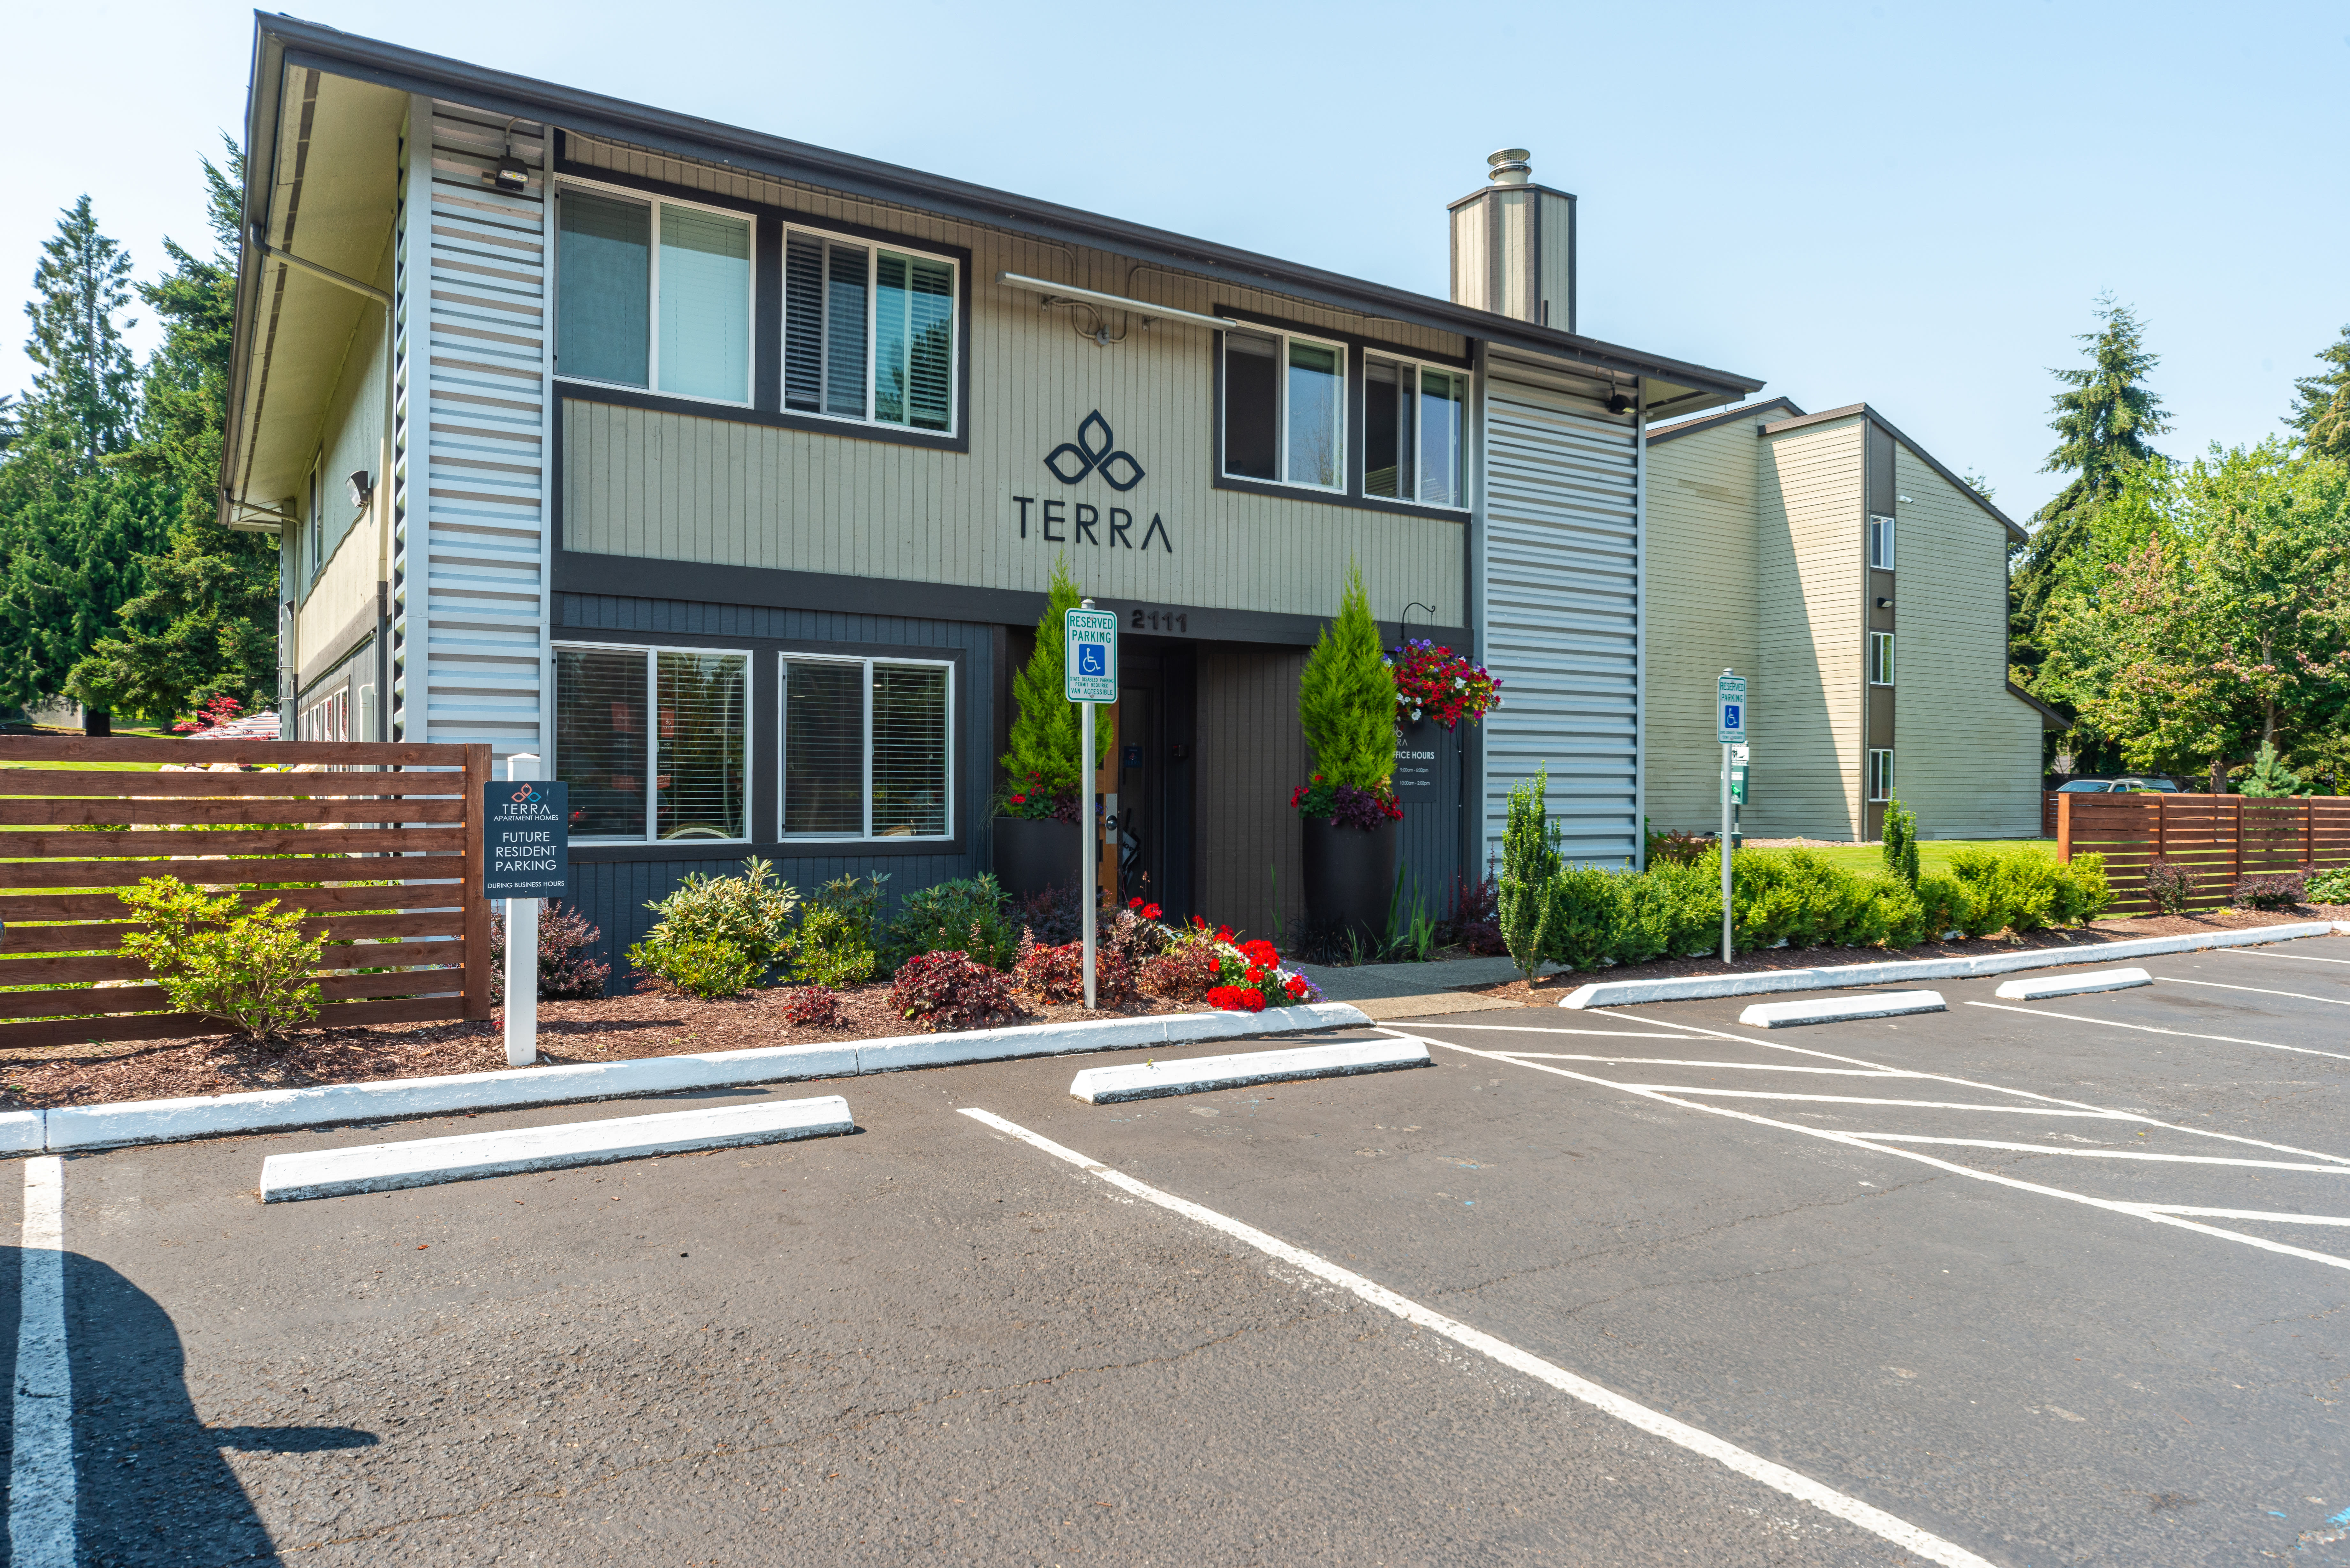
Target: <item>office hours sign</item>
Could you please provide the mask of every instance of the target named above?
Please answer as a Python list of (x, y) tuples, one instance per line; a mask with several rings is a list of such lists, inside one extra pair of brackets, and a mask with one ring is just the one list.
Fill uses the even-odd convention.
[(485, 784), (483, 820), (483, 850), (486, 896), (489, 899), (563, 898), (567, 895), (569, 817), (567, 784), (560, 782), (507, 780)]

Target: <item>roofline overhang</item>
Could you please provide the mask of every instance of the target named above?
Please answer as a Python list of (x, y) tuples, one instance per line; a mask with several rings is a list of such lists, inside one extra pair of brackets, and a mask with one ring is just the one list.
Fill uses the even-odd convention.
[(2029, 544), (2030, 535), (1992, 503), (1864, 401), (1836, 409), (1765, 424), (1759, 434), (1767, 437), (1806, 427), (1859, 416), (1875, 422), (2002, 525), (2015, 545)]
[[(274, 168), (277, 100), (287, 66), (307, 66), (409, 92), (458, 99), (472, 107), (619, 140), (700, 161), (801, 182), (1207, 276), (1221, 277), (1357, 314), (1459, 335), (1637, 379), (1661, 380), (1716, 401), (1750, 396), (1764, 384), (1756, 379), (1656, 355), (1200, 239), (850, 154), (413, 50), (286, 16), (256, 12), (253, 74), (248, 91), (245, 228), (266, 216), (267, 184), (256, 186), (255, 171)], [(234, 367), (241, 370), (254, 266), (241, 265)]]
[(1774, 409), (1787, 409), (1794, 419), (1804, 417), (1801, 409), (1791, 398), (1779, 397), (1758, 403), (1749, 403), (1652, 428), (1647, 433), (1648, 443), (1654, 445), (1713, 430), (1744, 418), (1756, 418)]

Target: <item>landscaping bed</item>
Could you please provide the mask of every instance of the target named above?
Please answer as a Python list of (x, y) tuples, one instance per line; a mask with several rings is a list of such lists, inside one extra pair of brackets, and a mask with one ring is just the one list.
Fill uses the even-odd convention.
[(2079, 953), (2078, 962), (2095, 962), (2098, 946), (2134, 940), (2327, 920), (2350, 920), (2350, 905), (2315, 905), (2272, 911), (2226, 909), (2202, 914), (2105, 919), (2064, 929), (2043, 929), (2028, 935), (1928, 941), (1898, 950), (1827, 945), (1739, 951), (1730, 966), (1717, 957), (1673, 958), (1543, 976), (1530, 983), (1522, 979), (1483, 985), (1447, 986), (1432, 972), (1430, 990), (1460, 991), (1535, 1006), (1553, 1006), (1580, 985), (1596, 982), (1981, 956), (2027, 950), (2060, 950)]
[[(229, 1034), (175, 1041), (57, 1047), (37, 1052), (0, 1052), (0, 1110), (34, 1109), (504, 1070), (507, 1067), (499, 1023), (455, 1023), (303, 1031), (272, 1045)], [(590, 1001), (542, 1001), (539, 1004), (540, 1065), (555, 1065), (898, 1036), (920, 1031), (890, 1008), (889, 982), (876, 982), (842, 991), (838, 1025), (803, 1027), (785, 1021), (783, 988), (768, 988), (718, 1002), (649, 992)], [(1203, 1011), (1202, 1005), (1144, 996), (1125, 1006), (1087, 1010), (1079, 1003), (1024, 1002), (988, 1026), (1066, 1023)]]

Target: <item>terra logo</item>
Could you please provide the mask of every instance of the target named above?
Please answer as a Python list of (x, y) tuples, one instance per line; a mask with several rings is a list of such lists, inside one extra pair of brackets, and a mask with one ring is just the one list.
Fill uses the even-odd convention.
[[(1132, 455), (1115, 449), (1114, 432), (1097, 410), (1091, 412), (1079, 426), (1075, 442), (1063, 442), (1044, 458), (1044, 464), (1064, 483), (1075, 484), (1096, 473), (1114, 490), (1122, 493), (1132, 490), (1146, 475)], [(1123, 464), (1123, 476), (1117, 471)]]
[(529, 784), (524, 784), (510, 797), (515, 804), (536, 804), (544, 798), (541, 793)]

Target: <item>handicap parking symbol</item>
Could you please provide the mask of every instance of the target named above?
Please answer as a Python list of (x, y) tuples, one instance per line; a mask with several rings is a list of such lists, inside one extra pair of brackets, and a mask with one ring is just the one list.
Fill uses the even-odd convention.
[(1081, 675), (1091, 677), (1106, 676), (1107, 672), (1107, 650), (1105, 645), (1095, 643), (1080, 645), (1078, 669)]

